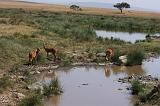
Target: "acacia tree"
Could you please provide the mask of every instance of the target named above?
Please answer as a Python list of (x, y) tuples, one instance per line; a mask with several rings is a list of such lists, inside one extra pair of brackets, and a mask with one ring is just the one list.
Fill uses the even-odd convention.
[(129, 4), (126, 2), (121, 2), (123, 3), (118, 3), (113, 6), (116, 8), (118, 8), (121, 12), (122, 13), (124, 8), (130, 8), (130, 4)]

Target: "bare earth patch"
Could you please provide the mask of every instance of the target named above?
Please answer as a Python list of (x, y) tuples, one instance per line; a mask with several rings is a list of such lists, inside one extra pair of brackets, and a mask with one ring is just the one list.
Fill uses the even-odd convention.
[(14, 99), (16, 98), (13, 97), (13, 93), (9, 91), (5, 91), (1, 94), (0, 95), (0, 106), (16, 106), (16, 101)]
[(4, 36), (13, 35), (16, 33), (23, 34), (21, 35), (26, 35), (30, 34), (35, 31), (37, 30), (33, 28), (28, 26), (20, 25), (9, 25), (1, 24), (0, 27), (0, 36)]

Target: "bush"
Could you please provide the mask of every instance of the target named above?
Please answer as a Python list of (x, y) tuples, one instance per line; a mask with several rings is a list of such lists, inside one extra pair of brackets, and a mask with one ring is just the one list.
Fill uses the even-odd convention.
[(32, 84), (35, 80), (35, 79), (31, 73), (29, 73), (33, 70), (27, 69), (23, 69), (22, 73), (21, 71), (22, 76), (24, 76), (25, 77), (24, 82), (26, 82), (28, 84)]
[(101, 43), (102, 43), (106, 40), (102, 37), (100, 36), (96, 38), (98, 39), (97, 40)]
[(15, 64), (10, 68), (9, 72), (12, 73), (17, 73), (17, 72), (22, 65), (20, 64)]
[(72, 37), (73, 36), (75, 41), (82, 42), (88, 41), (92, 41), (96, 39), (96, 34), (94, 30), (87, 28), (89, 29), (77, 29), (72, 31), (72, 35), (73, 33)]
[(125, 44), (127, 42), (118, 38), (113, 38), (112, 41), (117, 43), (118, 44)]
[(72, 61), (72, 59), (65, 54), (61, 53), (56, 54), (58, 55), (58, 59), (60, 60), (60, 66), (67, 66), (71, 65)]
[(11, 78), (7, 76), (3, 76), (5, 77), (0, 78), (0, 93), (4, 92), (2, 91), (4, 90), (8, 87), (12, 86), (13, 82), (9, 79)]
[(120, 45), (128, 43), (129, 43), (131, 42), (127, 42), (118, 38), (115, 38), (111, 37), (110, 39), (106, 37), (104, 40), (104, 43), (107, 44), (115, 44)]
[(37, 57), (37, 64), (41, 64), (46, 63), (46, 58), (43, 54), (39, 54)]
[(60, 66), (64, 66), (65, 67), (71, 65), (72, 62), (67, 58), (66, 58), (62, 60)]
[(21, 100), (19, 104), (17, 105), (20, 106), (38, 106), (42, 103), (42, 99), (43, 95), (42, 97), (40, 90), (35, 90), (37, 91), (31, 91), (28, 95), (28, 96)]
[(134, 102), (134, 106), (140, 106), (140, 104), (137, 100), (135, 104)]
[(146, 94), (145, 93), (141, 93), (140, 95), (139, 93), (139, 98), (141, 102), (146, 102), (147, 100), (148, 99)]
[(132, 88), (132, 94), (134, 95), (138, 95), (139, 93), (144, 91), (144, 85), (139, 82), (138, 80), (134, 80), (134, 82), (133, 80), (131, 84)]
[(146, 40), (136, 40), (135, 43), (147, 42), (146, 41)]
[(145, 57), (144, 52), (141, 50), (140, 50), (136, 49), (138, 50), (133, 50), (128, 53), (127, 56), (127, 61), (126, 65), (128, 66), (137, 65), (141, 65), (143, 60)]
[(114, 53), (114, 55), (112, 57), (112, 61), (115, 62), (115, 63), (120, 65), (121, 63), (121, 61), (119, 59), (120, 55), (121, 55), (119, 50), (115, 50)]
[(54, 94), (55, 95), (59, 95), (62, 91), (62, 89), (57, 78), (53, 80), (52, 80), (50, 84), (48, 85), (50, 86), (44, 85), (44, 93), (42, 93), (46, 96), (49, 96)]

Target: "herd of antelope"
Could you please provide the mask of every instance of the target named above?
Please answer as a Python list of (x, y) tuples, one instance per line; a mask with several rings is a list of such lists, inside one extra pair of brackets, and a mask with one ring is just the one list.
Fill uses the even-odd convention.
[[(36, 62), (38, 61), (38, 57), (40, 54), (40, 48), (37, 48), (36, 50), (29, 53), (29, 63), (33, 64), (33, 61), (37, 61)], [(54, 57), (54, 62), (56, 59), (56, 49), (54, 48), (50, 48), (45, 45), (45, 43), (43, 43), (43, 47), (46, 53), (47, 53), (47, 57), (50, 55), (48, 54), (52, 54)], [(106, 56), (106, 60), (109, 61), (110, 61), (113, 54), (113, 52), (112, 48), (107, 48), (105, 52)]]
[[(31, 51), (29, 54), (29, 63), (33, 64), (33, 61), (37, 62), (38, 61), (38, 57), (40, 54), (40, 48), (38, 48), (34, 51)], [(50, 55), (48, 54), (52, 54), (54, 57), (54, 62), (56, 59), (56, 49), (54, 48), (45, 47), (47, 46), (43, 43), (43, 47), (46, 53), (47, 53), (47, 57)]]

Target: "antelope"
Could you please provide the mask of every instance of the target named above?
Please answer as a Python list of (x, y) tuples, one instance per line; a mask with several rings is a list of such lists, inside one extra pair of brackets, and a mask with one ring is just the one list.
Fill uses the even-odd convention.
[(107, 60), (111, 60), (111, 58), (113, 54), (113, 50), (111, 48), (107, 48), (109, 49), (106, 49), (105, 54), (106, 52), (106, 58)]
[(39, 55), (40, 49), (38, 48), (37, 47), (36, 51), (33, 51), (29, 53), (29, 62), (32, 62), (33, 65), (33, 60), (36, 60), (37, 62), (37, 56)]
[(44, 50), (46, 51), (47, 55), (48, 58), (49, 54), (50, 53), (54, 55), (54, 62), (56, 58), (56, 50), (54, 48), (50, 48), (46, 47), (44, 43), (43, 44)]

